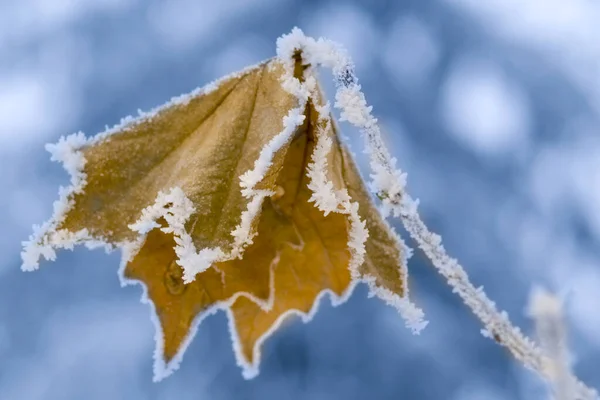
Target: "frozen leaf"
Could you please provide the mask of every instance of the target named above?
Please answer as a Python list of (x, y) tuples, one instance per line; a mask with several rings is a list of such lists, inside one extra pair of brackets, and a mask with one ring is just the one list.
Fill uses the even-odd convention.
[(400, 239), (380, 216), (351, 157), (339, 139), (338, 131), (322, 98), (313, 69), (303, 61), (300, 51), (295, 50), (287, 57), (280, 57), (246, 70), (168, 104), (155, 111), (87, 140), (82, 134), (73, 135), (50, 147), (54, 159), (62, 161), (72, 176), (71, 187), (61, 190), (53, 218), (35, 232), (23, 251), (24, 269), (37, 269), (39, 256), (54, 260), (54, 248), (70, 248), (79, 243), (123, 248), (122, 281), (143, 283), (146, 298), (153, 306), (156, 327), (155, 378), (160, 379), (176, 368), (204, 316), (222, 308), (228, 312), (237, 361), (249, 378), (258, 372), (261, 344), (287, 316), (295, 314), (309, 320), (323, 294), (329, 293), (334, 303), (342, 303), (358, 282), (366, 282), (373, 293), (400, 310), (416, 332), (424, 326), (421, 312), (407, 300), (406, 251)]

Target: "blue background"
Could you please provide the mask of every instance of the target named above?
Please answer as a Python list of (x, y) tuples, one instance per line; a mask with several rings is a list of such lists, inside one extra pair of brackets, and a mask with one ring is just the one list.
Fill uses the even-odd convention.
[[(119, 255), (81, 249), (61, 252), (56, 263), (44, 262), (37, 273), (20, 272), (20, 241), (26, 239), (33, 225), (50, 217), (58, 186), (69, 180), (59, 164), (51, 163), (42, 145), (79, 129), (91, 135), (142, 109), (146, 110), (223, 75), (275, 55), (275, 39), (296, 25), (312, 36), (325, 36), (345, 44), (354, 59), (363, 89), (383, 127), (387, 144), (409, 175), (409, 192), (421, 200), (421, 212), (430, 227), (442, 235), (447, 249), (527, 333), (533, 328), (524, 311), (532, 285), (539, 284), (559, 293), (564, 299), (574, 368), (581, 380), (600, 388), (600, 129), (600, 45), (600, 6), (585, 0), (505, 0), (375, 1), (231, 0), (227, 1), (53, 0), (4, 1), (0, 1), (0, 272), (0, 399), (415, 399), (486, 400), (547, 398), (543, 383), (511, 359), (503, 349), (479, 334), (480, 325), (417, 250), (410, 262), (412, 298), (424, 309), (431, 325), (419, 336), (411, 335), (395, 311), (358, 289), (347, 303), (334, 309), (326, 299), (312, 323), (291, 323), (266, 342), (260, 377), (245, 382), (234, 360), (224, 314), (218, 314), (204, 321), (178, 372), (159, 384), (152, 384), (153, 327), (139, 286), (121, 289), (117, 277)], [(342, 124), (343, 130), (366, 171), (357, 132)], [(328, 74), (322, 74), (331, 95)]]

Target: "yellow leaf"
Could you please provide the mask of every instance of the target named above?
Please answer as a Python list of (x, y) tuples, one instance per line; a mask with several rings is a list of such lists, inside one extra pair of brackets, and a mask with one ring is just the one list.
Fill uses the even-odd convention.
[[(161, 378), (175, 369), (203, 317), (219, 309), (227, 310), (233, 332), (237, 360), (249, 377), (258, 371), (261, 345), (287, 315), (298, 314), (308, 319), (323, 293), (330, 293), (336, 303), (342, 302), (358, 282), (368, 282), (373, 293), (396, 306), (406, 294), (405, 256), (401, 242), (379, 214), (350, 155), (342, 143), (317, 86), (304, 85), (304, 77), (315, 78), (297, 55), (291, 72), (277, 58), (226, 79), (212, 90), (205, 90), (165, 106), (150, 116), (146, 116), (88, 140), (77, 136), (62, 141), (52, 149), (54, 159), (61, 159), (72, 173), (72, 188), (62, 191), (55, 217), (38, 231), (25, 246), (24, 265), (33, 270), (40, 255), (53, 260), (55, 248), (70, 248), (77, 243), (113, 245), (124, 249), (122, 278), (142, 282), (156, 312), (157, 346), (155, 357), (155, 378)], [(289, 89), (290, 84), (309, 94), (304, 100)]]

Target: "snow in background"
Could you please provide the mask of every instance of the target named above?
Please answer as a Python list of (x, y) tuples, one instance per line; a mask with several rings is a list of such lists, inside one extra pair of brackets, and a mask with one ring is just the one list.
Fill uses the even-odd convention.
[[(447, 249), (462, 262), (472, 276), (528, 332), (532, 328), (523, 312), (532, 284), (542, 284), (564, 296), (576, 374), (591, 386), (600, 387), (600, 312), (597, 306), (600, 287), (600, 50), (600, 6), (585, 0), (511, 0), (360, 1), (249, 0), (144, 2), (137, 0), (31, 0), (0, 3), (0, 252), (0, 400), (59, 399), (413, 399), (490, 400), (543, 398), (545, 391), (536, 378), (513, 362), (500, 347), (479, 335), (479, 325), (417, 252), (411, 261), (411, 287), (416, 302), (424, 308), (431, 323), (421, 336), (411, 336), (396, 312), (358, 290), (348, 303), (334, 309), (325, 303), (311, 324), (290, 323), (266, 343), (261, 376), (245, 382), (232, 354), (224, 314), (204, 321), (178, 372), (160, 384), (151, 383), (153, 333), (147, 306), (139, 303), (140, 287), (120, 288), (117, 276), (118, 256), (83, 249), (60, 253), (56, 263), (44, 263), (37, 273), (20, 272), (20, 241), (28, 236), (33, 225), (49, 218), (58, 187), (69, 179), (57, 164), (51, 163), (43, 145), (80, 129), (91, 135), (140, 109), (147, 109), (227, 73), (274, 55), (276, 37), (297, 25), (313, 36), (323, 35), (342, 42), (353, 55), (364, 90), (382, 124), (387, 143), (409, 174), (409, 192), (420, 198), (425, 221), (444, 237)], [(345, 129), (356, 154), (364, 162), (355, 130)]]

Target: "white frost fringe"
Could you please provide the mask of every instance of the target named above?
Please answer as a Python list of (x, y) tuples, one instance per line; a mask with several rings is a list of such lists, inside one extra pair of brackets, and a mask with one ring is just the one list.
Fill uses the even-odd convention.
[[(354, 72), (354, 65), (344, 49), (334, 42), (306, 37), (300, 29), (294, 28), (291, 33), (278, 41), (278, 45), (285, 46), (288, 53), (296, 49), (302, 50), (303, 58), (312, 65), (320, 65), (332, 69), (337, 86), (335, 107), (341, 109), (341, 119), (346, 120), (358, 128), (365, 139), (366, 150), (370, 157), (370, 165), (372, 172), (371, 188), (382, 200), (384, 212), (400, 218), (405, 228), (453, 289), (480, 320), (489, 336), (495, 338), (511, 352), (515, 358), (547, 380), (553, 381), (547, 367), (548, 359), (536, 345), (511, 324), (506, 313), (498, 311), (494, 303), (487, 296), (482, 288), (475, 288), (471, 283), (463, 267), (446, 253), (439, 236), (429, 231), (417, 212), (418, 202), (412, 199), (405, 189), (406, 183), (406, 174), (396, 168), (396, 160), (391, 157), (383, 142), (377, 121), (371, 114), (372, 107), (367, 106), (366, 100)], [(587, 387), (575, 377), (570, 375), (575, 387), (576, 399), (599, 399), (596, 391)]]
[[(153, 229), (158, 228), (165, 233), (172, 233), (176, 244), (174, 248), (177, 258), (177, 262), (182, 268), (184, 273), (183, 279), (186, 283), (192, 280), (198, 272), (206, 270), (214, 261), (224, 257), (224, 252), (219, 248), (206, 248), (197, 252), (192, 238), (185, 229), (185, 224), (189, 218), (196, 210), (181, 188), (175, 187), (168, 193), (159, 192), (154, 204), (143, 209), (140, 219), (128, 227), (141, 235), (145, 235)], [(168, 226), (163, 227), (156, 221), (163, 217)]]
[(563, 309), (561, 300), (554, 295), (539, 287), (534, 287), (531, 292), (528, 308), (529, 315), (534, 319), (537, 335), (540, 341), (541, 346), (549, 357), (548, 370), (556, 400), (571, 400), (575, 397), (573, 388), (578, 384), (573, 381), (571, 372), (569, 366), (569, 355), (566, 344), (566, 329), (563, 319)]
[[(164, 233), (173, 233), (176, 244), (174, 248), (177, 258), (177, 264), (183, 268), (183, 282), (187, 284), (195, 280), (196, 275), (210, 268), (214, 263), (233, 259), (241, 256), (244, 247), (251, 243), (254, 234), (251, 230), (253, 220), (260, 211), (260, 207), (264, 198), (271, 195), (272, 191), (259, 190), (255, 192), (252, 200), (248, 203), (247, 210), (241, 214), (241, 222), (232, 233), (234, 237), (233, 250), (229, 253), (224, 252), (220, 247), (202, 249), (197, 251), (192, 238), (185, 228), (185, 224), (189, 218), (196, 210), (181, 188), (175, 187), (167, 194), (160, 191), (154, 204), (144, 209), (140, 218), (133, 224), (129, 225), (129, 228), (143, 235), (155, 228), (160, 228)], [(164, 218), (167, 223), (167, 227), (161, 227), (156, 221), (160, 218)]]

